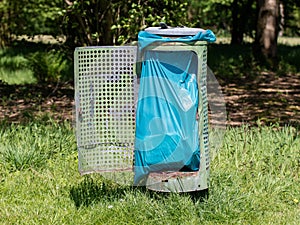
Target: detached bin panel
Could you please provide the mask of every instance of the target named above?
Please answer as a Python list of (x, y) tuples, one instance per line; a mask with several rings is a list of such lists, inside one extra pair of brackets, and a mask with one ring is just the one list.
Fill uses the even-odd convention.
[(76, 112), (76, 133), (79, 156), (79, 170), (81, 174), (93, 172), (132, 170), (135, 133), (135, 107), (137, 82), (136, 75), (133, 69), (136, 62), (137, 47), (81, 47), (75, 49), (75, 90)]

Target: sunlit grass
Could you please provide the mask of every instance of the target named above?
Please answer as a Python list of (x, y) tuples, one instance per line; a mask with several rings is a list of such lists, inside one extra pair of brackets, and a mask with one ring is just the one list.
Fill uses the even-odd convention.
[(278, 44), (286, 45), (291, 46), (295, 46), (300, 45), (300, 38), (298, 37), (279, 37), (278, 40)]
[[(297, 224), (300, 219), (300, 193), (299, 189), (300, 161), (300, 143), (299, 130), (293, 127), (281, 127), (276, 126), (251, 128), (245, 125), (239, 128), (229, 128), (225, 134), (222, 148), (215, 153), (211, 166), (211, 181), (209, 197), (203, 201), (194, 200), (188, 195), (171, 194), (167, 196), (149, 192), (143, 189), (119, 185), (103, 178), (98, 174), (80, 176), (78, 172), (76, 144), (72, 127), (66, 123), (58, 124), (52, 121), (44, 121), (21, 125), (13, 125), (2, 123), (0, 131), (0, 224)], [(23, 167), (12, 166), (14, 161), (6, 157), (8, 147), (14, 149), (17, 145), (25, 152), (34, 149), (37, 154), (35, 160), (28, 160), (23, 163)], [(24, 157), (22, 151), (11, 152), (15, 156)], [(37, 162), (38, 156), (43, 163)]]
[(38, 82), (43, 83), (46, 81), (50, 82), (65, 81), (71, 80), (73, 76), (73, 63), (67, 55), (67, 51), (63, 50), (60, 45), (54, 45), (22, 41), (16, 41), (9, 47), (0, 50), (0, 80), (11, 85), (18, 84), (33, 84)]
[[(295, 46), (300, 45), (300, 37), (286, 37), (282, 36), (284, 37), (278, 37), (278, 44), (283, 45), (291, 46)], [(217, 37), (216, 43), (219, 44), (230, 44), (231, 40), (231, 38), (229, 37)], [(244, 42), (247, 43), (253, 43), (254, 39), (250, 37), (246, 36), (244, 38)]]
[(24, 56), (20, 55), (11, 55), (9, 54), (9, 50), (0, 50), (0, 80), (1, 80), (9, 84), (19, 84), (34, 83), (35, 79), (33, 75), (33, 72), (28, 68), (27, 64), (27, 60)]
[(36, 82), (36, 80), (33, 76), (33, 74), (31, 70), (27, 69), (21, 69), (16, 71), (12, 71), (5, 69), (0, 69), (0, 80), (8, 84), (31, 84)]

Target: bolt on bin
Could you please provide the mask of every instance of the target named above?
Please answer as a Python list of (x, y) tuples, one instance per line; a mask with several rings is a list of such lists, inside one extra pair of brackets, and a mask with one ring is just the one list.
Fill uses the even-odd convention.
[(80, 174), (95, 173), (100, 173), (119, 182), (132, 183), (136, 186), (145, 186), (151, 190), (163, 192), (190, 192), (208, 189), (209, 179), (208, 105), (207, 101), (206, 78), (207, 42), (215, 42), (215, 36), (211, 31), (198, 28), (177, 27), (173, 28), (161, 23), (161, 27), (150, 27), (138, 33), (138, 46), (101, 46), (79, 47), (74, 50), (75, 89), (76, 130), (79, 170)]

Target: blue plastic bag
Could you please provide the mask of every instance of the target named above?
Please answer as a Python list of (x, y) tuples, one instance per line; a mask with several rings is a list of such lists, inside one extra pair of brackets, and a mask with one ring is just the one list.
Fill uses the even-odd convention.
[(150, 172), (169, 171), (178, 171), (182, 170), (191, 171), (195, 171), (199, 170), (200, 158), (200, 153), (198, 127), (198, 123), (196, 119), (198, 104), (197, 70), (198, 66), (196, 53), (189, 51), (156, 51), (146, 50), (144, 54), (144, 59), (142, 66), (139, 95), (136, 116), (135, 162), (134, 169), (135, 173), (134, 182), (135, 185), (142, 185)]

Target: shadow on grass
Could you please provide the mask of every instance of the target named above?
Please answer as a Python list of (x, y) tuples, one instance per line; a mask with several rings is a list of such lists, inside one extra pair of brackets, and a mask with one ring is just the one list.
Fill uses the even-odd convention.
[(77, 209), (78, 208), (82, 206), (83, 206), (87, 207), (93, 204), (103, 201), (109, 201), (117, 199), (121, 199), (125, 194), (125, 193), (128, 188), (126, 186), (125, 188), (117, 185), (118, 184), (111, 183), (107, 181), (98, 180), (94, 179), (88, 175), (84, 175), (84, 180), (80, 183), (70, 188), (70, 198), (74, 203)]
[(205, 201), (208, 197), (208, 189), (200, 191), (179, 193), (163, 192), (153, 191), (148, 189), (144, 186), (134, 187), (136, 186), (121, 186), (108, 180), (96, 179), (88, 175), (85, 175), (83, 181), (78, 184), (71, 187), (69, 194), (70, 198), (74, 203), (77, 209), (81, 207), (87, 207), (91, 205), (96, 204), (100, 202), (109, 202), (119, 200), (125, 197), (126, 193), (130, 192), (131, 193), (136, 196), (138, 193), (144, 195), (148, 198), (152, 199), (159, 202), (172, 197), (172, 195), (178, 195), (184, 197), (188, 197), (195, 203), (199, 201), (201, 202)]

